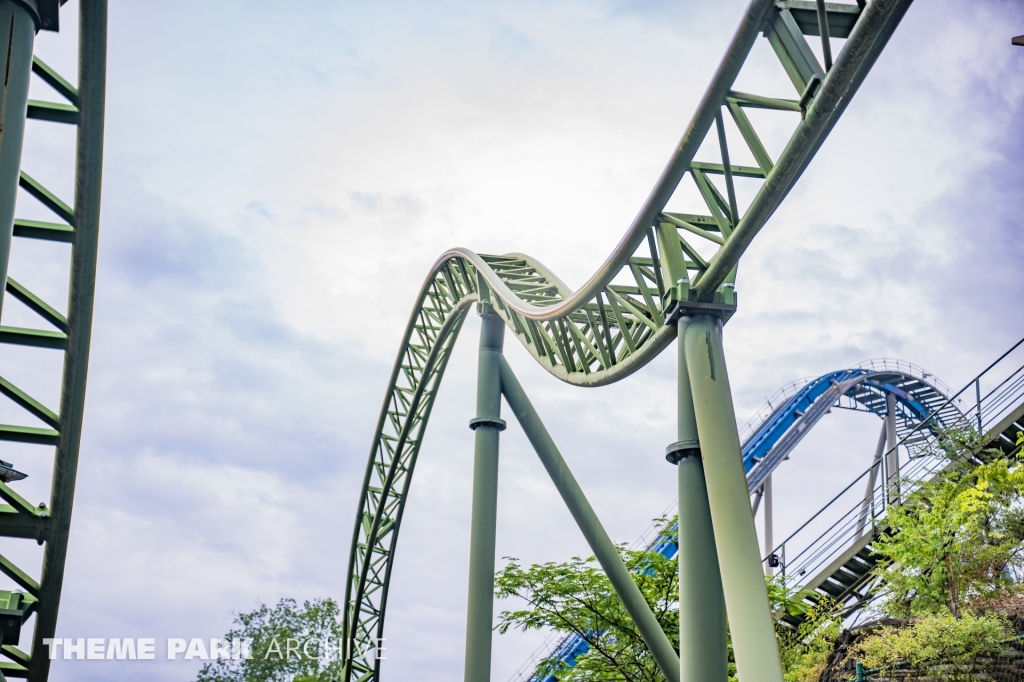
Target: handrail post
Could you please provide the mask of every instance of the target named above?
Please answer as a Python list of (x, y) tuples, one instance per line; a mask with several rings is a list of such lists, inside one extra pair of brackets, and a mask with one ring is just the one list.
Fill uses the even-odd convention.
[(980, 383), (980, 375), (975, 379), (976, 397), (976, 415), (978, 432), (979, 438), (982, 434), (983, 429), (982, 418), (981, 404)]
[[(489, 301), (483, 296), (479, 306), (482, 318), (479, 357), (477, 393), (477, 416), (470, 423), (475, 439), (474, 467), (465, 666), (465, 682), (488, 682), (490, 678), (493, 615), (498, 474), (499, 435), (506, 425), (500, 418), (501, 390), (500, 368), (503, 346), (504, 322), (493, 310)], [(482, 285), (481, 292), (485, 294), (488, 290)]]
[(744, 682), (781, 682), (782, 674), (773, 620), (771, 616), (754, 522), (749, 503), (748, 491), (721, 336), (721, 321), (706, 314), (694, 318), (684, 334), (685, 355), (693, 396), (695, 413), (724, 595), (739, 677)]
[(869, 507), (874, 520), (874, 514), (875, 498), (874, 493), (875, 483), (879, 465), (881, 461), (887, 438), (887, 428), (884, 421), (869, 470), (867, 486), (858, 523), (856, 537), (861, 537), (865, 527)]
[[(770, 555), (774, 547), (773, 530), (773, 503), (772, 476), (770, 473), (765, 479), (763, 485), (764, 492), (763, 495), (764, 510), (763, 514), (764, 532), (764, 541), (765, 553)], [(765, 569), (765, 575), (770, 577), (774, 573), (770, 556)]]
[(678, 441), (667, 448), (666, 459), (678, 467), (678, 505), (679, 637), (680, 681), (726, 682), (728, 674), (725, 604), (696, 421), (693, 404), (693, 397), (685, 355), (684, 336), (691, 319), (682, 317), (678, 323)]
[(887, 409), (885, 418), (886, 440), (886, 453), (885, 458), (887, 462), (887, 494), (889, 498), (890, 504), (900, 504), (900, 474), (898, 445), (900, 440), (896, 430), (896, 405), (895, 396), (890, 392), (886, 392), (886, 405)]

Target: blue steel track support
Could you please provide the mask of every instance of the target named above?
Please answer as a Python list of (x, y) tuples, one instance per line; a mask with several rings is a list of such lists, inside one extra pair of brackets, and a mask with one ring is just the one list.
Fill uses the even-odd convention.
[(466, 682), (489, 682), (491, 659), (498, 477), (499, 434), (506, 426), (500, 418), (501, 388), (500, 370), (505, 326), (503, 320), (493, 312), (489, 301), (480, 302), (482, 320), (479, 353), (477, 397), (477, 416), (469, 424), (475, 432), (475, 444), (466, 645), (464, 678)]
[(691, 386), (710, 509), (726, 607), (739, 677), (745, 682), (781, 682), (782, 676), (773, 621), (771, 616), (743, 463), (721, 336), (721, 322), (713, 316), (699, 315), (684, 332), (684, 352)]
[(684, 681), (724, 682), (728, 675), (725, 606), (720, 572), (699, 440), (689, 373), (685, 356), (684, 336), (689, 325), (689, 318), (681, 318), (678, 323), (678, 441), (669, 448), (667, 458), (678, 466), (678, 503), (679, 637), (680, 679)]

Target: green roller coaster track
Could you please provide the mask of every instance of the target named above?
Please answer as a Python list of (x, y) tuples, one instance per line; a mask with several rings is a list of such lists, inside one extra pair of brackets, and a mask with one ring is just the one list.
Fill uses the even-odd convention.
[[(96, 276), (104, 131), (107, 4), (105, 0), (79, 0), (77, 30), (66, 24), (65, 0), (0, 0), (0, 54), (7, 56), (0, 100), (0, 277), (4, 282), (3, 316), (16, 312), (32, 326), (0, 326), (0, 342), (7, 366), (24, 363), (31, 385), (19, 386), (0, 376), (0, 392), (17, 407), (18, 424), (0, 424), (0, 442), (53, 447), (49, 502), (31, 503), (16, 491), (17, 481), (25, 476), (5, 466), (0, 479), (0, 537), (4, 538), (3, 553), (16, 544), (17, 556), (24, 556), (24, 543), (31, 540), (42, 546), (41, 570), (37, 573), (0, 554), (0, 572), (10, 580), (12, 589), (0, 590), (0, 679), (23, 678), (38, 682), (47, 680), (51, 659), (46, 641), (55, 634), (66, 563), (83, 422)], [(74, 126), (75, 144), (64, 172), (73, 179), (74, 197), (59, 197), (49, 177), (53, 164), (36, 154), (22, 155), (24, 139), (32, 140), (34, 150), (41, 144), (52, 154), (68, 139), (57, 128)], [(71, 48), (77, 39), (77, 75), (58, 72), (36, 54), (38, 31), (58, 32), (49, 39)], [(68, 285), (67, 305), (45, 300), (38, 292), (52, 290), (56, 283)], [(35, 617), (30, 650), (18, 648), (24, 623)], [(32, 395), (58, 395), (51, 377), (59, 373), (59, 405), (49, 407)], [(14, 216), (16, 204), (19, 211), (44, 209), (51, 218), (45, 221)], [(29, 99), (30, 84), (46, 93), (43, 100)], [(27, 242), (36, 242), (30, 250), (18, 250)], [(19, 280), (8, 275), (8, 265)]]
[[(501, 395), (508, 401), (669, 680), (709, 677), (725, 680), (723, 600), (730, 617), (740, 677), (744, 682), (781, 680), (739, 449), (720, 335), (722, 326), (736, 310), (735, 272), (741, 255), (787, 195), (839, 119), (910, 5), (910, 0), (857, 0), (856, 4), (801, 0), (752, 0), (693, 117), (646, 201), (612, 254), (583, 286), (573, 292), (540, 262), (524, 254), (482, 255), (458, 247), (443, 254), (434, 264), (417, 297), (390, 380), (367, 467), (353, 532), (345, 599), (345, 679), (366, 682), (381, 677), (375, 646), (383, 636), (389, 583), (406, 500), (427, 422), (458, 332), (474, 301), (483, 317), (477, 416), (471, 423), (476, 440), (466, 667), (466, 682), (489, 680), (494, 507)], [(668, 460), (679, 465), (681, 516), (693, 522), (680, 524), (680, 555), (693, 558), (681, 579), (679, 657), (630, 591), (631, 579), (616, 583), (621, 567), (603, 529), (501, 354), (505, 327), (549, 373), (568, 384), (589, 387), (611, 384), (640, 369), (679, 336), (679, 441), (668, 448)], [(760, 34), (767, 40), (796, 91), (792, 99), (736, 91), (733, 86)], [(789, 141), (777, 159), (771, 159), (747, 112), (753, 109), (790, 113), (794, 122)], [(693, 214), (667, 211), (667, 205), (688, 175), (707, 210)], [(749, 205), (739, 205), (736, 177), (760, 183)], [(756, 166), (731, 163), (729, 137), (737, 150), (737, 137)], [(705, 142), (718, 152), (713, 159), (696, 159)], [(807, 35), (819, 41), (823, 64), (809, 45)]]

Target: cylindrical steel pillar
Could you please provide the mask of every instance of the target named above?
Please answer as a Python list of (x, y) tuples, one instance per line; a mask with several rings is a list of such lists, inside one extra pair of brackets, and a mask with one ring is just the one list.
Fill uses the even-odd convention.
[(504, 322), (492, 309), (488, 301), (483, 301), (480, 306), (482, 315), (478, 370), (477, 415), (469, 424), (475, 431), (475, 447), (466, 643), (465, 668), (465, 682), (488, 682), (490, 678), (492, 634), (498, 475), (499, 433), (506, 425), (500, 418), (501, 389), (500, 368), (503, 346)]
[(887, 410), (885, 420), (886, 442), (886, 463), (887, 479), (886, 483), (889, 504), (900, 504), (900, 491), (899, 480), (900, 474), (898, 448), (898, 437), (896, 429), (896, 413), (895, 398), (892, 393), (886, 392), (886, 404)]
[(769, 474), (765, 479), (763, 485), (763, 495), (764, 513), (763, 517), (764, 527), (764, 555), (770, 557), (765, 566), (765, 575), (770, 576), (774, 575), (774, 569), (770, 556), (775, 548), (773, 536), (773, 505), (772, 476)]
[(689, 319), (683, 318), (678, 321), (678, 441), (668, 448), (667, 458), (678, 466), (678, 501), (679, 636), (680, 680), (684, 682), (726, 682), (728, 670), (725, 606), (699, 441), (691, 387), (685, 355), (684, 338)]
[(869, 513), (874, 517), (873, 509), (874, 505), (874, 489), (881, 459), (887, 438), (887, 425), (884, 421), (882, 428), (876, 447), (869, 472), (867, 484), (857, 528), (857, 538), (863, 534), (866, 525), (866, 521)]
[(743, 682), (781, 682), (782, 675), (773, 623), (770, 612), (758, 543), (741, 456), (741, 451), (721, 337), (721, 322), (709, 316), (697, 316), (685, 333), (685, 354), (692, 390), (710, 508), (726, 606), (739, 678)]
[(34, 37), (37, 29), (34, 17), (24, 4), (10, 0), (0, 0), (0, 58), (2, 85), (0, 89), (0, 311), (7, 277), (25, 126)]

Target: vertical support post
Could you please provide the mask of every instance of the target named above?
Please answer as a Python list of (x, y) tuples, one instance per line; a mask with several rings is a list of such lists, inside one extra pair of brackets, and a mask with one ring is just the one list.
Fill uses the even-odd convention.
[(882, 427), (871, 464), (868, 480), (857, 528), (857, 538), (862, 537), (869, 509), (873, 508), (874, 504), (874, 489), (879, 468), (887, 439), (888, 429), (888, 423), (884, 421)]
[[(773, 532), (773, 506), (772, 477), (769, 473), (763, 484), (763, 494), (764, 514), (763, 518), (764, 526), (764, 556), (770, 556), (774, 549)], [(765, 576), (772, 576), (774, 572), (770, 557), (765, 567)]]
[(830, 35), (826, 5), (825, 0), (817, 0), (816, 5), (819, 31), (821, 39), (824, 62), (824, 66), (826, 73), (831, 70), (833, 63), (830, 42)]
[(667, 459), (678, 466), (679, 542), (678, 559), (679, 581), (679, 679), (683, 681), (725, 682), (728, 675), (725, 605), (696, 421), (683, 340), (689, 321), (687, 317), (678, 321), (678, 441), (668, 448)]
[(34, 39), (37, 28), (35, 19), (24, 4), (12, 0), (0, 0), (0, 311), (6, 283), (13, 229), (14, 213), (19, 182)]
[(983, 427), (981, 406), (980, 383), (980, 377), (975, 379), (976, 397), (976, 418), (979, 438), (983, 435), (982, 433)]
[(744, 682), (781, 682), (782, 674), (773, 622), (770, 611), (753, 516), (750, 507), (734, 410), (721, 337), (721, 322), (709, 316), (697, 316), (685, 333), (685, 355), (691, 384), (711, 514), (725, 600), (739, 677)]
[(885, 420), (886, 440), (886, 465), (887, 472), (886, 485), (889, 504), (899, 504), (900, 498), (899, 481), (900, 471), (899, 467), (898, 440), (896, 429), (896, 417), (895, 398), (892, 393), (886, 393), (886, 400), (887, 411)]
[(499, 433), (506, 425), (500, 418), (501, 388), (500, 370), (503, 350), (504, 322), (493, 310), (487, 297), (488, 287), (481, 281), (481, 332), (479, 354), (477, 396), (477, 416), (469, 423), (475, 432), (475, 445), (469, 580), (464, 682), (489, 682), (491, 661), (498, 475)]

